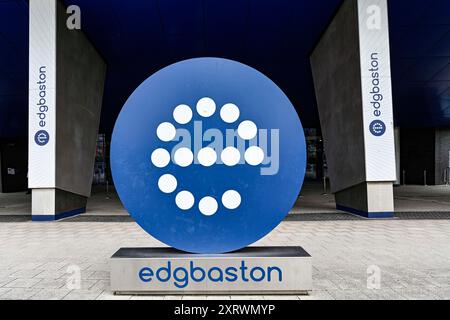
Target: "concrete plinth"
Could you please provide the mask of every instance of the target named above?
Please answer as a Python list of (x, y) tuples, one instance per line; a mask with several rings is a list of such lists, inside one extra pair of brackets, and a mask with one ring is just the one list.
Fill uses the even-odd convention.
[(170, 248), (122, 248), (111, 257), (111, 290), (117, 294), (170, 294), (175, 295), (196, 294), (305, 294), (312, 289), (312, 258), (302, 247), (249, 247), (233, 253), (201, 255), (181, 252)]
[(368, 182), (340, 191), (335, 194), (336, 204), (337, 209), (368, 218), (392, 218), (394, 215), (393, 183), (389, 182), (382, 182), (378, 183), (374, 182)]
[(56, 189), (32, 189), (32, 221), (54, 221), (69, 217), (86, 212), (87, 197), (82, 196), (65, 191)]

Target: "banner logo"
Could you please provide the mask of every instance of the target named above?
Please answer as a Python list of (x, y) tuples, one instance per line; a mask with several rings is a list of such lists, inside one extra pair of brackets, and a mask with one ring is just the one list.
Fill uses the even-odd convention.
[(34, 139), (36, 144), (40, 146), (44, 146), (48, 144), (50, 138), (48, 132), (44, 130), (40, 130), (35, 134), (35, 138)]
[(379, 120), (376, 120), (372, 122), (369, 127), (370, 128), (370, 132), (375, 136), (379, 137), (383, 135), (386, 131), (386, 126), (383, 121)]

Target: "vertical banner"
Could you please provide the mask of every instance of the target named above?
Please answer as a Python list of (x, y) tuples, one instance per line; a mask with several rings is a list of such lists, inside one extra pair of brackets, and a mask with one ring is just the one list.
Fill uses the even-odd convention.
[(29, 6), (29, 167), (28, 171), (29, 183), (29, 188), (55, 188), (55, 159), (56, 103), (56, 0), (40, 0), (38, 1), (30, 1)]
[(360, 52), (363, 105), (364, 131), (366, 166), (366, 178), (367, 182), (388, 181), (396, 181), (394, 126), (393, 119), (392, 94), (388, 14), (387, 0), (358, 0)]

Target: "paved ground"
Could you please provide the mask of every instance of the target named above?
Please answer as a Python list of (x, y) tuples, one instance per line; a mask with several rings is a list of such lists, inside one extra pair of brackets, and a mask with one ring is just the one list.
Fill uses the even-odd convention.
[[(450, 220), (385, 220), (381, 221), (357, 220), (334, 221), (295, 221), (283, 222), (273, 233), (256, 244), (261, 245), (301, 245), (313, 255), (314, 273), (314, 291), (310, 297), (264, 297), (258, 296), (246, 297), (238, 296), (221, 298), (234, 298), (269, 299), (273, 298), (296, 299), (450, 299)], [(109, 290), (109, 275), (108, 258), (121, 246), (162, 246), (159, 242), (151, 238), (133, 222), (67, 222), (48, 223), (16, 222), (10, 223), (0, 223), (0, 299), (144, 299), (136, 296), (114, 297)], [(81, 289), (70, 289), (70, 275), (71, 266), (78, 266), (81, 271)], [(380, 269), (380, 290), (368, 289), (368, 273)], [(189, 299), (193, 297), (145, 297), (147, 299)], [(369, 281), (371, 285), (376, 284), (377, 277), (370, 276)], [(196, 297), (204, 299), (215, 297)]]
[(24, 191), (19, 193), (0, 193), (0, 215), (31, 215), (31, 195), (27, 195)]
[[(380, 221), (369, 221), (336, 212), (333, 196), (322, 195), (321, 183), (307, 183), (289, 219), (257, 245), (303, 245), (314, 257), (314, 291), (310, 297), (243, 297), (255, 299), (273, 298), (310, 299), (450, 299), (450, 187), (407, 186), (395, 188), (395, 204), (399, 219)], [(115, 298), (138, 299), (143, 297), (113, 297), (109, 291), (109, 279), (108, 258), (121, 246), (163, 246), (153, 239), (127, 218), (127, 214), (114, 191), (108, 193), (102, 188), (95, 188), (88, 205), (88, 213), (82, 217), (55, 223), (31, 223), (26, 219), (21, 222), (0, 222), (0, 299), (18, 298), (23, 299), (111, 299)], [(0, 216), (30, 215), (30, 195), (20, 194), (0, 194)], [(367, 289), (368, 272), (379, 267), (381, 272), (381, 287), (378, 291)], [(70, 275), (67, 271), (70, 266), (78, 266), (81, 270), (81, 289), (72, 289), (68, 286)], [(156, 299), (192, 298), (188, 297), (146, 297)], [(101, 222), (82, 222), (89, 217)], [(125, 217), (124, 222), (117, 222), (119, 217)], [(105, 214), (115, 219), (104, 219)]]
[[(450, 186), (414, 186), (400, 186), (394, 188), (394, 202), (396, 212), (402, 213), (425, 212), (450, 212)], [(324, 194), (323, 184), (315, 182), (306, 182), (303, 188), (301, 195), (291, 213), (303, 214), (306, 213), (336, 213), (340, 212), (336, 208), (334, 196), (330, 194)]]
[[(397, 212), (450, 212), (450, 186), (403, 186), (394, 188), (395, 204), (395, 208)], [(302, 190), (302, 193), (291, 213), (298, 214), (323, 213), (340, 213), (335, 207), (334, 196), (329, 194), (323, 195), (323, 184), (316, 182), (306, 182)], [(92, 196), (88, 202), (87, 215), (92, 216), (128, 216), (113, 188), (107, 193), (105, 187), (94, 187)], [(0, 194), (0, 216), (10, 216), (14, 215), (19, 216), (30, 215), (31, 209), (31, 197), (23, 192), (14, 194)]]

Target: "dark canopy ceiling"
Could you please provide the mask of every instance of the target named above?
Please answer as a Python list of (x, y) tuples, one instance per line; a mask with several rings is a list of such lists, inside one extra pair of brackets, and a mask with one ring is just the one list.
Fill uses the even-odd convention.
[[(143, 80), (161, 68), (177, 61), (193, 57), (206, 56), (224, 57), (245, 63), (260, 70), (274, 80), (290, 98), (296, 107), (305, 126), (319, 126), (308, 56), (342, 0), (99, 0), (65, 0), (66, 5), (75, 4), (81, 7), (83, 29), (108, 63), (108, 69), (101, 125), (103, 133), (111, 131), (116, 117), (126, 99)], [(394, 106), (397, 125), (406, 126), (450, 126), (450, 0), (411, 0), (407, 1), (389, 0), (393, 76)], [(26, 135), (27, 109), (28, 31), (28, 0), (0, 0), (0, 135)]]
[(22, 1), (4, 1), (0, 0), (0, 137), (22, 135), (26, 135), (28, 116), (28, 9), (28, 2)]
[(392, 64), (394, 107), (397, 123), (403, 126), (450, 126), (450, 0), (410, 0), (406, 1), (390, 0), (391, 59)]

